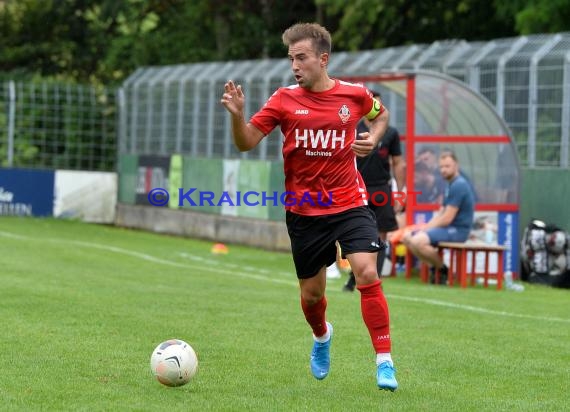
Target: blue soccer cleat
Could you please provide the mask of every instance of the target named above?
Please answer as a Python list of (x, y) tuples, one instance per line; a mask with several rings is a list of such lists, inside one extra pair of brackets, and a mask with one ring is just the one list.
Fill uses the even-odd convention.
[(332, 325), (327, 321), (327, 330), (330, 331), (330, 337), (328, 341), (322, 343), (315, 341), (313, 347), (311, 355), (310, 362), (311, 371), (313, 375), (316, 379), (320, 380), (324, 379), (328, 375), (330, 368), (330, 348), (332, 339), (333, 329)]
[(395, 377), (395, 369), (390, 361), (386, 361), (378, 364), (377, 375), (377, 384), (380, 390), (388, 390), (393, 392), (398, 388), (398, 384)]

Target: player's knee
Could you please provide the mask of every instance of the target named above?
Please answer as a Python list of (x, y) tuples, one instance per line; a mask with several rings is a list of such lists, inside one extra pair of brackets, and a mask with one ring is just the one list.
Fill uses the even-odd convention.
[(359, 274), (355, 272), (356, 279), (358, 284), (369, 284), (375, 282), (378, 278), (377, 267), (374, 265), (366, 265), (359, 270)]
[(323, 292), (315, 289), (310, 289), (312, 290), (302, 290), (301, 293), (301, 297), (304, 302), (310, 306), (311, 306), (319, 302), (322, 298), (324, 294)]

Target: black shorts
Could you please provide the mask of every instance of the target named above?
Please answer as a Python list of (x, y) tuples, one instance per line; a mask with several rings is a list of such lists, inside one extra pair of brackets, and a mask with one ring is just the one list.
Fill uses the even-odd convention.
[(286, 222), (291, 244), (294, 262), (298, 279), (306, 279), (315, 276), (323, 266), (328, 266), (336, 260), (337, 249), (335, 243), (338, 239), (344, 256), (356, 252), (377, 252), (385, 246), (378, 238), (375, 219), (373, 213), (369, 208), (362, 206), (336, 214), (316, 216), (308, 216), (300, 215), (287, 211), (286, 216)]
[(392, 196), (391, 183), (367, 188), (368, 194), (368, 206), (374, 213), (378, 231), (383, 232), (389, 232), (398, 229), (398, 225), (396, 220)]

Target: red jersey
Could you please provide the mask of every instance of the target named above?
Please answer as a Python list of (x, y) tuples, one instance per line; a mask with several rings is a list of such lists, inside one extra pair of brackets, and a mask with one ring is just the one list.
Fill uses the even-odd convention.
[(367, 205), (365, 183), (357, 169), (355, 153), (350, 148), (356, 137), (356, 127), (363, 115), (372, 120), (386, 109), (372, 98), (372, 94), (362, 85), (336, 80), (333, 89), (322, 92), (311, 92), (297, 85), (279, 88), (268, 100), (262, 109), (253, 116), (249, 122), (267, 136), (278, 124), (285, 138), (283, 148), (286, 197), (285, 208), (297, 214), (313, 216), (338, 213), (359, 206)]

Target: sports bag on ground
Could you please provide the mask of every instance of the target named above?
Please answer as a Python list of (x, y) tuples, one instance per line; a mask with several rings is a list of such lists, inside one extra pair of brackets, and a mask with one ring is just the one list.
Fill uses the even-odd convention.
[(539, 220), (532, 220), (524, 230), (521, 242), (521, 280), (531, 283), (536, 283), (543, 284), (555, 287), (570, 288), (570, 236), (567, 232), (555, 225), (546, 223)]

